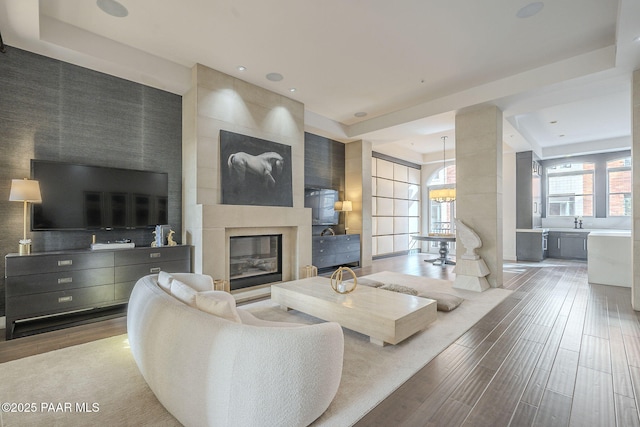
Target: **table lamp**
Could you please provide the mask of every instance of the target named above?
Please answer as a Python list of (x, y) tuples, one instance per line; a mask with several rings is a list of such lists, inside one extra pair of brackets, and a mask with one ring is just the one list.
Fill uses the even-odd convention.
[(340, 212), (345, 212), (345, 234), (348, 234), (348, 216), (347, 218), (348, 212), (349, 212), (353, 210), (351, 201), (345, 200), (346, 201), (341, 201), (335, 202), (334, 206), (334, 210)]
[(18, 179), (12, 179), (9, 201), (19, 201), (23, 202), (23, 239), (19, 241), (19, 251), (20, 255), (30, 254), (31, 250), (31, 239), (27, 239), (26, 235), (27, 221), (27, 205), (29, 202), (34, 203), (41, 203), (41, 196), (39, 182), (35, 180), (30, 180), (26, 178), (22, 180)]

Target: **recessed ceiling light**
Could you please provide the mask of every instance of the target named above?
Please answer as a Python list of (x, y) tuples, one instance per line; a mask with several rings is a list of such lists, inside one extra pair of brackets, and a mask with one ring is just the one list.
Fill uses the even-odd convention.
[(544, 6), (544, 2), (533, 2), (521, 7), (515, 15), (519, 18), (528, 18), (534, 16), (542, 10)]
[(101, 10), (110, 15), (114, 17), (118, 17), (120, 18), (128, 16), (128, 12), (127, 8), (120, 3), (115, 0), (97, 0), (96, 4)]
[(276, 82), (283, 80), (283, 75), (279, 73), (273, 72), (272, 73), (268, 73), (266, 76), (267, 79), (271, 81)]
[(238, 71), (242, 71), (241, 72), (246, 70), (246, 67), (244, 66), (239, 66), (237, 67)]
[(359, 118), (367, 116), (367, 113), (365, 112), (356, 112), (354, 115), (354, 116)]
[(289, 91), (292, 92), (296, 92), (296, 88), (290, 88)]
[(640, 42), (640, 36), (636, 36), (633, 40), (635, 42)]

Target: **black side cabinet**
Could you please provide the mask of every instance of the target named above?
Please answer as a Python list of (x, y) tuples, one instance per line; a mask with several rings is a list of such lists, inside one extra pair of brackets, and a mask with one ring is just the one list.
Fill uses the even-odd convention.
[(157, 273), (162, 270), (169, 272), (191, 272), (190, 246), (174, 246), (170, 247), (94, 251), (86, 250), (49, 252), (26, 255), (10, 254), (5, 257), (6, 335), (7, 340), (14, 338), (122, 315), (126, 313), (126, 305), (135, 282), (144, 275)]
[(360, 261), (360, 234), (345, 234), (343, 235), (319, 236), (313, 236), (312, 241), (312, 259), (313, 265), (320, 269), (345, 265), (359, 265)]

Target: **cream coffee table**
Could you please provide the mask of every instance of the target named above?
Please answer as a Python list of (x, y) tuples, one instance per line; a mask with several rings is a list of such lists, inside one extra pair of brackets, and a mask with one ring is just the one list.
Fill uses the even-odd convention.
[(436, 309), (436, 301), (395, 292), (383, 290), (367, 286), (359, 286), (350, 294), (339, 294), (332, 290), (329, 277), (312, 277), (293, 281), (271, 285), (271, 299), (286, 309), (293, 309), (327, 321), (334, 321), (344, 327), (369, 336), (372, 343), (382, 346), (386, 343), (395, 344), (424, 329), (437, 318)]

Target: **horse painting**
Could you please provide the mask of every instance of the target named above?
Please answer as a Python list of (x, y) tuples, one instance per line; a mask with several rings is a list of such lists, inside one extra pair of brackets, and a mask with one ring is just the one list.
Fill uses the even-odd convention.
[(282, 156), (275, 152), (266, 152), (256, 156), (248, 154), (244, 152), (238, 152), (229, 155), (227, 163), (230, 174), (236, 178), (239, 182), (244, 182), (247, 173), (255, 175), (260, 178), (264, 186), (268, 189), (276, 185), (276, 178), (282, 172), (284, 164), (284, 160)]
[(238, 205), (269, 206), (293, 206), (292, 175), (292, 163), (291, 146), (235, 133), (220, 129), (220, 150), (218, 159), (219, 163), (220, 181), (222, 195), (221, 204)]

